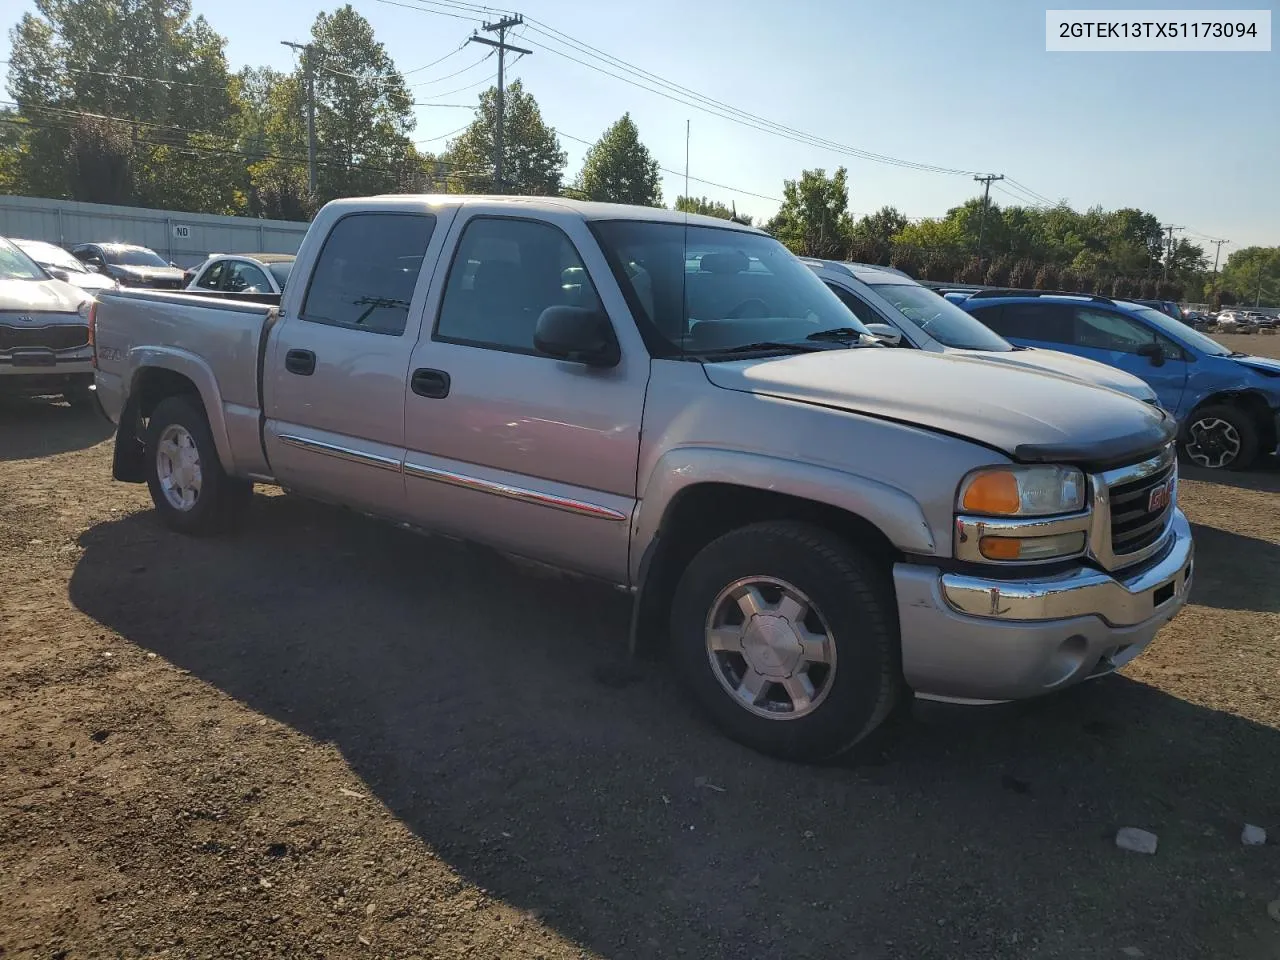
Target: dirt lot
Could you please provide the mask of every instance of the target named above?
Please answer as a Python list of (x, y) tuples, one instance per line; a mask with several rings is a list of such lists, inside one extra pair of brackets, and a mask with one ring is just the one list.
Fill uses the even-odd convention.
[[(433, 957), (1280, 958), (1280, 920), (1267, 911), (1280, 891), (1280, 465), (1212, 480), (1192, 474), (1181, 500), (1198, 528), (1198, 572), (1191, 606), (1125, 674), (1028, 706), (969, 709), (922, 706), (852, 762), (818, 769), (773, 762), (726, 742), (703, 723), (659, 664), (621, 670), (628, 606), (618, 594), (530, 573), (482, 553), (276, 494), (256, 497), (250, 528), (234, 539), (190, 542), (155, 524), (144, 489), (111, 482), (105, 424), (55, 403), (0, 406), (0, 957)], [(1156, 857), (1117, 851), (1111, 838), (1125, 824), (1159, 832)], [(1244, 821), (1268, 827), (1271, 845), (1241, 847)], [(1239, 337), (1238, 349), (1280, 348), (1280, 338)]]

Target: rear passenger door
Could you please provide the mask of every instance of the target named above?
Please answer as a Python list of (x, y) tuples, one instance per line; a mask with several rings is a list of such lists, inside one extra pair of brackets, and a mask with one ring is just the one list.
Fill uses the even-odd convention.
[(1036, 302), (999, 304), (985, 307), (969, 306), (969, 312), (996, 333), (1017, 345), (1059, 350), (1070, 353), (1079, 353), (1074, 349), (1072, 309), (1071, 304)]
[[(456, 223), (457, 247), (446, 273), (443, 263), (435, 281), (440, 294), (427, 310), (435, 328), (427, 327), (413, 356), (405, 411), (407, 499), (412, 518), (420, 524), (615, 582), (627, 582), (629, 523), (635, 503), (640, 430), (650, 361), (601, 252), (579, 217), (563, 218), (563, 222), (480, 214)], [(534, 328), (541, 311), (556, 304), (607, 310), (622, 350), (617, 367), (590, 367), (541, 355), (533, 345)]]
[(275, 477), (283, 485), (322, 498), (398, 518), (404, 515), (404, 396), (409, 358), (418, 335), (427, 284), (418, 277), (432, 268), (441, 244), (434, 215), (418, 210), (350, 213), (335, 221), (323, 242), (305, 292), (289, 304), (299, 304), (296, 315), (283, 314), (272, 332), (264, 373), (264, 402), (268, 415), (264, 440)]

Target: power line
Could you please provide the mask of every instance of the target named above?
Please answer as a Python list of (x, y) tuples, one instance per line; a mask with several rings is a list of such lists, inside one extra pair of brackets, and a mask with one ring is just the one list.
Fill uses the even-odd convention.
[(1042, 194), (1040, 194), (1011, 177), (1007, 181), (1016, 188), (1037, 199), (1045, 205), (1051, 207), (1056, 206), (1057, 202), (1046, 197)]
[[(496, 72), (495, 73), (479, 81), (451, 90), (431, 96), (444, 97), (485, 85), (490, 84), (500, 75)], [(434, 104), (427, 102), (413, 102), (411, 106), (467, 106), (474, 109), (475, 104), (469, 105)]]
[(402, 77), (417, 73), (435, 66), (456, 55), (462, 51), (466, 45), (465, 42), (445, 55), (429, 63), (402, 73)]
[(409, 85), (410, 89), (441, 82), (458, 76), (482, 64), (493, 56), (495, 52), (491, 51), (489, 53), (465, 67), (453, 73), (440, 77), (429, 80), (422, 81)]

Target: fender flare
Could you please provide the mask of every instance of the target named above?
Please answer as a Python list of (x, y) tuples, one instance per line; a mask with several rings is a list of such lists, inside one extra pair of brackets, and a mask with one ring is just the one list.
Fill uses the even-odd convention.
[(213, 370), (201, 357), (180, 348), (165, 346), (145, 346), (135, 348), (129, 352), (130, 381), (129, 392), (125, 399), (126, 404), (133, 402), (139, 379), (150, 369), (164, 369), (184, 377), (194, 385), (202, 403), (221, 464), (227, 473), (234, 473), (235, 467), (233, 450), (228, 436), (222, 399)]
[(841, 470), (768, 455), (707, 447), (685, 447), (667, 451), (654, 466), (637, 508), (633, 525), (629, 575), (632, 584), (642, 589), (651, 544), (655, 543), (671, 503), (686, 489), (700, 484), (717, 483), (750, 488), (799, 498), (846, 510), (877, 527), (894, 546), (906, 553), (929, 555), (935, 553), (935, 539), (921, 506), (912, 496), (883, 482)]

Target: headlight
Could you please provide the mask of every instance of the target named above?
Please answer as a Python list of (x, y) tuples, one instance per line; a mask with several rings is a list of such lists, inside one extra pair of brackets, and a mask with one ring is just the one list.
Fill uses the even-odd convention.
[(1085, 477), (1078, 468), (1060, 466), (1010, 466), (981, 469), (969, 475), (960, 486), (957, 503), (958, 511), (967, 514), (1016, 517), (1039, 517), (1076, 512), (1083, 509), (1085, 502)]

